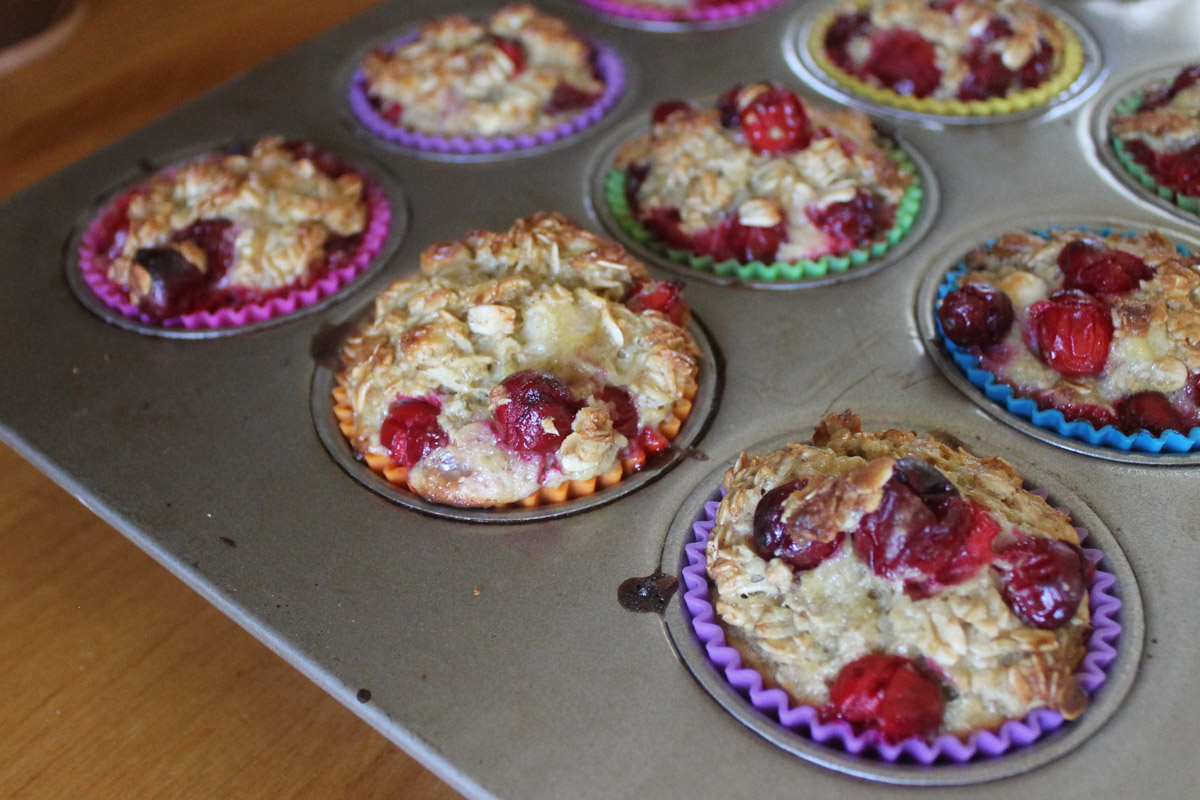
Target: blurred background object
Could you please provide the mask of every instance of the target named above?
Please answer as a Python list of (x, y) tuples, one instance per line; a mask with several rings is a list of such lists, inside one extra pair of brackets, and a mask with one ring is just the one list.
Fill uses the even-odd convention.
[(3, 0), (0, 4), (0, 74), (16, 69), (49, 53), (67, 40), (85, 12), (85, 3), (80, 0)]

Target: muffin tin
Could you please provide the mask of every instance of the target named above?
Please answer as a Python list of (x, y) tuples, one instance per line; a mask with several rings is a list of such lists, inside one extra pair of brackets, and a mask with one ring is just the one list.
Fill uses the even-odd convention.
[[(691, 797), (806, 794), (840, 798), (889, 797), (888, 777), (856, 761), (851, 775), (810, 763), (756, 732), (757, 721), (731, 713), (689, 670), (689, 640), (676, 629), (681, 599), (671, 598), (664, 616), (630, 613), (617, 600), (623, 580), (679, 569), (673, 522), (712, 490), (717, 468), (758, 443), (807, 431), (828, 411), (851, 407), (872, 424), (951, 431), (978, 452), (1005, 457), (1095, 529), (1110, 531), (1135, 580), (1117, 580), (1126, 608), (1145, 607), (1144, 647), (1123, 644), (1116, 668), (1129, 694), (1098, 699), (1085, 741), (1050, 740), (992, 763), (992, 774), (966, 776), (954, 796), (1192, 796), (1200, 778), (1200, 735), (1183, 709), (1200, 688), (1194, 665), (1200, 626), (1194, 603), (1200, 547), (1195, 466), (1111, 462), (1064, 449), (1001, 425), (955, 388), (926, 353), (915, 314), (922, 281), (962, 240), (1013, 220), (1101, 219), (1194, 232), (1185, 219), (1125, 191), (1097, 155), (1092, 90), (1042, 116), (940, 129), (918, 119), (893, 121), (902, 140), (927, 159), (941, 194), (937, 213), (909, 250), (886, 268), (844, 282), (772, 292), (691, 280), (686, 295), (710, 336), (722, 385), (714, 388), (712, 422), (668, 473), (612, 502), (562, 517), (497, 524), (431, 517), (392, 502), (356, 482), (322, 446), (310, 393), (329, 332), (395, 278), (413, 273), (420, 250), (478, 227), (500, 229), (537, 210), (560, 210), (598, 232), (603, 226), (591, 207), (593, 169), (616, 128), (670, 97), (712, 95), (736, 80), (776, 79), (811, 97), (821, 92), (787, 56), (813, 4), (782, 4), (719, 30), (665, 32), (626, 28), (572, 0), (541, 4), (620, 52), (637, 78), (613, 114), (568, 140), (518, 158), (463, 163), (416, 158), (377, 145), (350, 121), (343, 74), (351, 53), (435, 14), (478, 9), (471, 0), (398, 0), (373, 10), (226, 85), (0, 205), (0, 263), (7, 267), (0, 317), (8, 370), (0, 402), (0, 436), (209, 600), (464, 794), (474, 797)], [(242, 335), (187, 341), (145, 335), (108, 323), (81, 305), (66, 284), (72, 233), (143, 158), (158, 164), (210, 142), (272, 133), (310, 139), (354, 162), (373, 165), (407, 197), (407, 228), (387, 262), (318, 309)], [(1154, 65), (1155, 54), (1193, 52), (1200, 46), (1200, 5), (1182, 0), (1064, 0), (1060, 5), (1096, 38), (1098, 94)], [(1121, 622), (1132, 643), (1143, 626), (1128, 612)], [(904, 783), (942, 783), (916, 767)]]

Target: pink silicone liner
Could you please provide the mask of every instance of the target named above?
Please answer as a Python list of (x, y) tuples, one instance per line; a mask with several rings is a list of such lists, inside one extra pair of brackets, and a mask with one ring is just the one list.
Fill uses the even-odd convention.
[[(617, 54), (607, 45), (593, 41), (597, 68), (605, 85), (602, 96), (588, 108), (566, 121), (545, 130), (512, 136), (482, 137), (447, 137), (423, 133), (391, 124), (380, 115), (369, 99), (366, 77), (360, 68), (355, 70), (348, 89), (349, 103), (357, 119), (373, 134), (391, 142), (422, 151), (448, 155), (500, 155), (555, 142), (594, 125), (610, 112), (622, 95), (626, 84), (625, 71)], [(389, 53), (419, 38), (419, 31), (413, 31), (394, 40), (384, 47)]]
[(784, 2), (784, 0), (733, 0), (729, 2), (703, 6), (693, 6), (681, 9), (665, 9), (614, 0), (578, 0), (584, 4), (610, 15), (653, 22), (712, 22), (732, 19), (756, 13)]
[(109, 261), (99, 248), (112, 235), (121, 211), (140, 187), (136, 186), (113, 199), (83, 234), (78, 254), (80, 270), (84, 281), (105, 305), (127, 318), (138, 321), (148, 327), (197, 331), (231, 328), (269, 320), (286, 315), (313, 304), (339, 291), (363, 272), (382, 247), (390, 229), (392, 211), (385, 191), (366, 174), (355, 170), (363, 179), (368, 216), (362, 241), (348, 264), (327, 274), (312, 284), (260, 302), (157, 319), (140, 311), (129, 299), (125, 288), (106, 277)]
[[(686, 566), (680, 571), (686, 590), (683, 597), (691, 625), (712, 662), (723, 672), (730, 685), (747, 697), (754, 708), (778, 720), (785, 728), (835, 749), (888, 762), (913, 760), (922, 764), (957, 763), (999, 757), (1012, 748), (1029, 745), (1043, 735), (1061, 727), (1066, 721), (1058, 712), (1035, 708), (1025, 719), (1004, 721), (997, 731), (975, 731), (965, 741), (953, 735), (940, 735), (930, 742), (914, 737), (893, 744), (886, 741), (877, 731), (870, 730), (858, 735), (846, 721), (821, 722), (816, 706), (794, 704), (783, 690), (765, 687), (761, 673), (742, 666), (739, 652), (728, 645), (709, 598), (705, 550), (723, 490), (703, 505), (703, 517), (693, 524), (693, 541), (685, 546)], [(1122, 602), (1108, 592), (1117, 584), (1114, 576), (1097, 568), (1088, 593), (1093, 628), (1084, 658), (1076, 675), (1081, 685), (1090, 696), (1107, 680), (1106, 668), (1117, 658), (1115, 644), (1122, 630), (1118, 621)], [(1101, 551), (1083, 547), (1084, 554), (1095, 566), (1103, 559)], [(1089, 535), (1087, 530), (1076, 526), (1081, 542)]]

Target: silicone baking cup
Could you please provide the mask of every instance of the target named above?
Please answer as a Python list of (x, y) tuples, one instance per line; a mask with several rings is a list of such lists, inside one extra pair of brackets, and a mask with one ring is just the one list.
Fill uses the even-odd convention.
[[(1059, 56), (1059, 68), (1053, 76), (1035, 88), (1012, 93), (1005, 97), (974, 101), (948, 100), (912, 97), (870, 84), (844, 71), (828, 58), (824, 45), (827, 32), (838, 16), (835, 9), (820, 14), (812, 26), (807, 43), (808, 53), (814, 64), (821, 72), (845, 91), (877, 105), (925, 115), (958, 118), (1002, 116), (1030, 110), (1047, 104), (1071, 87), (1083, 72), (1085, 61), (1084, 48), (1072, 27), (1056, 16), (1054, 22), (1064, 38), (1063, 52)], [(860, 7), (866, 7), (868, 2), (859, 2)]]
[(883, 145), (889, 156), (913, 179), (897, 207), (893, 226), (867, 248), (856, 249), (841, 255), (825, 255), (816, 259), (766, 264), (760, 261), (745, 263), (730, 259), (718, 262), (710, 255), (700, 255), (671, 247), (659, 239), (635, 217), (627, 198), (627, 175), (625, 170), (613, 169), (606, 174), (603, 188), (605, 200), (613, 219), (624, 234), (640, 244), (675, 263), (687, 266), (694, 270), (751, 281), (792, 281), (843, 273), (881, 257), (907, 236), (921, 210), (924, 193), (919, 173), (912, 160), (902, 148), (885, 141)]
[[(1112, 135), (1109, 141), (1116, 159), (1123, 169), (1144, 188), (1158, 197), (1174, 204), (1180, 208), (1193, 214), (1200, 215), (1200, 197), (1182, 194), (1158, 182), (1125, 148), (1123, 142), (1119, 137)], [(1120, 100), (1113, 109), (1114, 117), (1132, 114), (1139, 110), (1144, 98), (1144, 91), (1137, 91)]]
[[(593, 495), (599, 490), (614, 486), (643, 467), (647, 460), (647, 454), (634, 442), (629, 453), (611, 471), (591, 479), (566, 481), (556, 487), (545, 487), (507, 508), (535, 508)], [(674, 440), (691, 414), (696, 393), (695, 388), (673, 404), (671, 415), (658, 425), (658, 432), (670, 441)], [(362, 459), (371, 470), (399, 488), (408, 489), (407, 476), (409, 468), (395, 464), (387, 455), (368, 454)], [(347, 391), (340, 384), (332, 390), (333, 410), (339, 428), (348, 441), (354, 436), (354, 412), (350, 405)]]
[[(1085, 420), (1068, 421), (1058, 409), (1040, 409), (1034, 400), (1017, 396), (1012, 387), (999, 381), (994, 373), (982, 368), (979, 358), (946, 338), (934, 313), (934, 322), (940, 342), (964, 376), (990, 400), (1016, 416), (1063, 437), (1118, 451), (1154, 454), (1176, 454), (1200, 452), (1200, 428), (1194, 428), (1187, 434), (1177, 431), (1168, 431), (1158, 437), (1144, 430), (1127, 435), (1108, 424), (1099, 429)], [(966, 264), (960, 260), (944, 277), (937, 288), (935, 305), (948, 293), (958, 287), (958, 278), (966, 272)], [(1191, 251), (1181, 243), (1175, 246), (1181, 255), (1191, 257)], [(1115, 231), (1111, 228), (1102, 228), (1094, 231), (1101, 236), (1111, 236)], [(1048, 239), (1049, 233), (1045, 230), (1034, 229), (1030, 232)], [(991, 247), (993, 239), (986, 244)]]
[[(996, 730), (973, 731), (966, 739), (944, 734), (930, 741), (914, 737), (890, 744), (875, 730), (856, 733), (847, 721), (822, 722), (818, 707), (794, 703), (784, 690), (765, 687), (763, 676), (756, 670), (742, 666), (740, 653), (728, 644), (709, 597), (705, 550), (722, 493), (718, 490), (704, 506), (699, 518), (692, 524), (692, 539), (685, 546), (685, 563), (680, 574), (685, 588), (683, 602), (692, 629), (712, 662), (728, 681), (754, 708), (791, 731), (824, 746), (864, 758), (891, 763), (914, 762), (924, 765), (965, 763), (995, 758), (1032, 744), (1069, 723), (1057, 712), (1037, 708), (1023, 719), (1006, 721)], [(1107, 680), (1107, 669), (1117, 658), (1116, 646), (1121, 633), (1121, 599), (1110, 593), (1117, 583), (1113, 575), (1098, 568), (1089, 587), (1089, 605), (1093, 628), (1084, 658), (1077, 673), (1080, 683), (1089, 696), (1094, 695)], [(1094, 566), (1104, 558), (1100, 551), (1086, 547), (1082, 551)], [(1076, 527), (1082, 542), (1088, 535), (1087, 529)]]
[[(428, 153), (453, 156), (500, 156), (554, 143), (593, 126), (610, 112), (622, 96), (626, 83), (626, 72), (615, 50), (602, 43), (592, 42), (598, 71), (606, 86), (601, 97), (590, 106), (567, 120), (549, 128), (524, 134), (490, 137), (443, 136), (424, 133), (392, 124), (383, 118), (369, 98), (366, 78), (361, 69), (355, 69), (348, 88), (349, 104), (357, 120), (372, 134), (390, 142)], [(420, 31), (412, 31), (393, 40), (383, 48), (391, 52), (416, 40)]]
[(666, 8), (617, 0), (578, 0), (584, 4), (609, 15), (645, 22), (711, 23), (733, 21), (762, 11), (780, 4), (785, 0), (731, 0), (724, 2), (709, 0), (694, 0), (692, 5), (673, 8)]
[(328, 153), (318, 154), (332, 159), (337, 166), (360, 175), (364, 181), (364, 195), (367, 205), (367, 221), (361, 242), (344, 265), (329, 271), (309, 285), (279, 290), (266, 300), (195, 312), (159, 319), (146, 314), (130, 302), (125, 288), (108, 279), (107, 272), (110, 261), (106, 254), (122, 224), (129, 201), (141, 188), (140, 184), (125, 191), (109, 202), (85, 230), (80, 240), (78, 251), (79, 276), (105, 309), (146, 332), (169, 331), (198, 333), (233, 329), (264, 323), (293, 313), (324, 300), (341, 290), (363, 273), (382, 249), (390, 231), (393, 215), (387, 193), (370, 175), (334, 158)]

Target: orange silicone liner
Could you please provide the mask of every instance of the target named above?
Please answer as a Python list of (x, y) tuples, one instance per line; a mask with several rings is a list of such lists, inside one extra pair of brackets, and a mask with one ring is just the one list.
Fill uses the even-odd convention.
[[(1058, 55), (1058, 68), (1050, 78), (1037, 87), (986, 100), (971, 101), (919, 98), (899, 94), (891, 90), (870, 84), (841, 69), (828, 58), (824, 44), (827, 32), (837, 17), (836, 11), (829, 11), (821, 15), (813, 26), (808, 43), (809, 53), (818, 67), (845, 90), (876, 104), (934, 116), (965, 117), (986, 117), (1021, 112), (1046, 104), (1070, 87), (1082, 73), (1085, 57), (1081, 42), (1069, 25), (1056, 17), (1054, 22), (1062, 35), (1064, 43), (1063, 52)], [(860, 7), (865, 7), (867, 2), (859, 2)]]
[[(599, 489), (608, 488), (641, 469), (648, 455), (634, 442), (627, 456), (609, 472), (590, 479), (566, 481), (556, 487), (545, 487), (521, 500), (503, 507), (532, 508), (560, 503), (594, 494)], [(684, 396), (673, 403), (671, 415), (659, 424), (657, 430), (666, 440), (674, 440), (692, 411), (696, 390), (695, 385), (684, 392)], [(389, 483), (405, 489), (409, 489), (407, 480), (408, 468), (394, 463), (387, 455), (367, 454), (361, 458), (371, 470), (385, 478)], [(331, 390), (334, 401), (333, 412), (338, 421), (339, 428), (348, 441), (352, 439), (355, 431), (353, 410), (350, 405), (347, 391), (339, 384)]]

